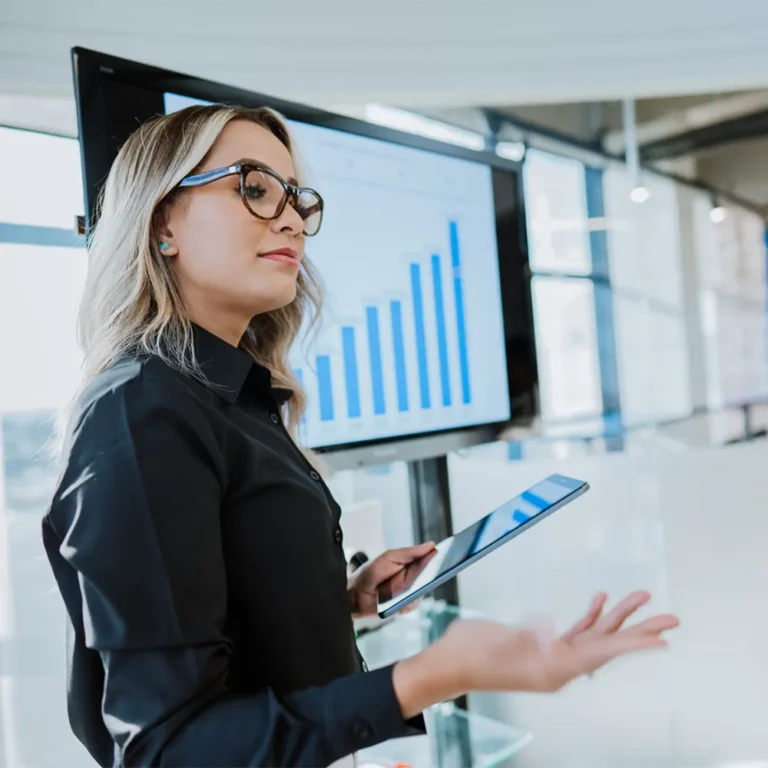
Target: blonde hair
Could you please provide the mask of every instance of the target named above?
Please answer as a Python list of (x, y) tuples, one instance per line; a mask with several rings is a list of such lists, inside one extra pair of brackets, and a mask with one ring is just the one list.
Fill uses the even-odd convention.
[[(208, 105), (195, 106), (145, 122), (123, 145), (111, 169), (99, 199), (96, 224), (88, 239), (89, 269), (78, 318), (78, 339), (84, 354), (83, 376), (74, 404), (95, 377), (126, 354), (151, 354), (163, 358), (168, 365), (204, 381), (204, 376), (194, 355), (192, 325), (187, 316), (173, 270), (160, 249), (154, 229), (156, 210), (179, 196), (178, 183), (199, 168), (227, 124), (234, 120), (249, 120), (271, 131), (287, 148), (296, 162), (295, 148), (283, 117), (272, 110)], [(253, 317), (239, 347), (271, 372), (274, 385), (293, 391), (285, 406), (287, 427), (294, 436), (305, 407), (305, 396), (288, 363), (288, 351), (305, 323), (309, 327), (318, 317), (321, 305), (321, 287), (310, 262), (305, 257), (299, 271), (296, 299), (283, 308)], [(68, 433), (73, 425), (71, 410), (63, 429)]]

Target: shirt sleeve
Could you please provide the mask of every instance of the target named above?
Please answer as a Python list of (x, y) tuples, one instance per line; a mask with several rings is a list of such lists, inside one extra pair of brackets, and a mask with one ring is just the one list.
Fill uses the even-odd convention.
[(60, 553), (78, 574), (86, 645), (99, 653), (104, 667), (103, 720), (116, 746), (116, 759), (127, 766), (322, 766), (376, 743), (420, 731), (404, 721), (393, 689), (391, 667), (341, 678), (325, 686), (282, 695), (266, 689), (256, 695), (236, 696), (227, 692), (226, 682), (231, 644), (225, 633), (227, 586), (218, 514), (226, 485), (226, 466), (213, 447), (217, 444), (209, 423), (190, 393), (148, 393), (146, 383), (132, 380), (101, 398), (87, 414), (76, 435), (65, 480), (52, 505), (49, 519), (62, 541)]

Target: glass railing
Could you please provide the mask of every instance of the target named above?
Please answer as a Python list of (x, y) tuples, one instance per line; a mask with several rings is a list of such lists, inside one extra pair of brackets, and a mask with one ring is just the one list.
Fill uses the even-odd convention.
[(428, 735), (390, 741), (359, 753), (358, 766), (389, 768), (434, 768), (488, 768), (499, 765), (520, 751), (531, 740), (532, 735), (507, 725), (464, 710), (450, 702), (430, 709), (425, 713)]
[[(394, 740), (361, 752), (358, 764), (386, 768), (430, 768), (435, 765), (444, 768), (489, 768), (500, 764), (520, 751), (532, 739), (532, 734), (508, 724), (499, 722), (466, 710), (452, 701), (429, 709), (425, 714), (427, 735)], [(415, 611), (361, 628), (358, 637), (359, 647), (370, 668), (381, 667), (418, 652), (437, 638), (455, 618), (478, 618), (478, 613), (450, 606), (439, 600), (423, 599)]]

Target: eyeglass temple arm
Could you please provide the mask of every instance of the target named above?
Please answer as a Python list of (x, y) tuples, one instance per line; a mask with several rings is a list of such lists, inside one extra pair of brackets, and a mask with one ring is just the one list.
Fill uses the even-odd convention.
[(322, 206), (319, 202), (304, 209), (305, 219), (312, 215), (322, 210)]
[(198, 174), (192, 175), (185, 178), (179, 183), (179, 187), (200, 186), (213, 182), (225, 177), (239, 172), (240, 169), (238, 165), (216, 169)]

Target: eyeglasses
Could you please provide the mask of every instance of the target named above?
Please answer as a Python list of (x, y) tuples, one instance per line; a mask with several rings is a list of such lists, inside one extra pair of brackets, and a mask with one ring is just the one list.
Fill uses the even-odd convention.
[(266, 167), (244, 163), (238, 163), (231, 166), (220, 168), (186, 177), (179, 183), (178, 187), (191, 187), (202, 186), (232, 175), (240, 175), (240, 198), (250, 213), (261, 220), (273, 220), (280, 216), (289, 202), (303, 220), (303, 234), (307, 236), (315, 236), (320, 229), (322, 222), (324, 202), (321, 196), (313, 189), (291, 185), (275, 172)]

